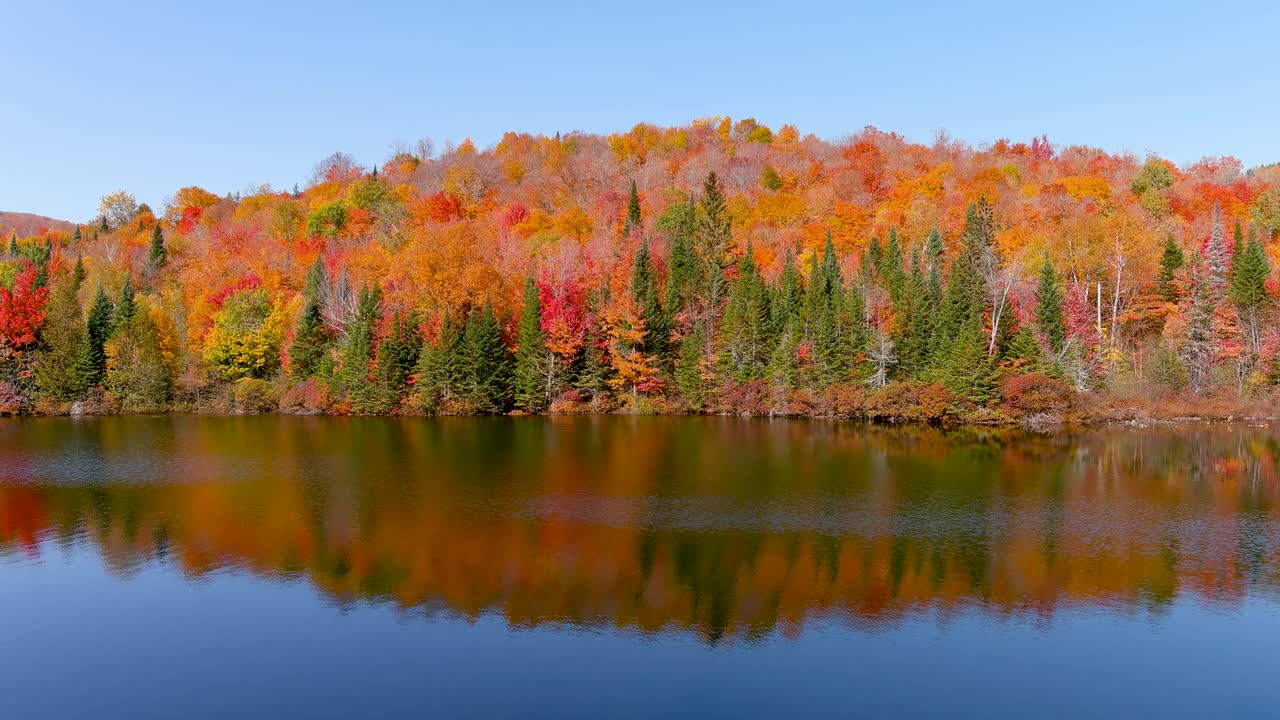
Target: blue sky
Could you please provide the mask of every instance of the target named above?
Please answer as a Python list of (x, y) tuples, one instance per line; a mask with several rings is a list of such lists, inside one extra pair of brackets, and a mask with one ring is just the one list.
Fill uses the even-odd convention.
[(825, 138), (838, 138), (869, 124), (927, 142), (939, 129), (973, 144), (1047, 133), (1052, 142), (1158, 154), (1183, 164), (1207, 155), (1235, 155), (1248, 166), (1280, 161), (1280, 76), (1280, 4), (1204, 3), (1184, 10), (1171, 3), (934, 3), (680, 2), (546, 3), (310, 2), (114, 3), (17, 0), (4, 11), (5, 38), (0, 43), (0, 207), (76, 220), (92, 218), (100, 195), (122, 187), (156, 208), (181, 186), (196, 184), (220, 194), (268, 182), (283, 189), (305, 180), (318, 160), (341, 149), (365, 164), (381, 163), (397, 141), (411, 145), (421, 137), (492, 144), (506, 131), (621, 131), (640, 121), (674, 125), (708, 115), (752, 116), (775, 128), (786, 121)]

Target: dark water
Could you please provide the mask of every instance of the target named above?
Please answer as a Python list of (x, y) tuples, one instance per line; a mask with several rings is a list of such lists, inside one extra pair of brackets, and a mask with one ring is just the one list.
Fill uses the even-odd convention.
[(0, 717), (552, 717), (899, 716), (1280, 717), (1280, 434), (1264, 428), (1109, 429), (1056, 439), (813, 423), (667, 418), (383, 420), (260, 417), (0, 420)]

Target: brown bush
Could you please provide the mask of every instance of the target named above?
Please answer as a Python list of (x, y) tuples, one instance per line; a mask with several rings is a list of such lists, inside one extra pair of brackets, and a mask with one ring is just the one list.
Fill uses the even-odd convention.
[(307, 380), (291, 387), (281, 397), (279, 405), (282, 412), (297, 414), (318, 414), (330, 411), (332, 403), (326, 384), (321, 382), (314, 378), (308, 378)]
[(895, 423), (912, 422), (940, 424), (950, 421), (954, 416), (951, 393), (943, 386), (936, 384), (921, 384), (902, 382), (889, 385), (871, 394), (867, 400), (867, 416), (875, 421)]
[(740, 384), (726, 384), (711, 405), (715, 413), (728, 415), (755, 416), (772, 414), (774, 408), (775, 394), (770, 384), (763, 380), (755, 380)]
[(1031, 372), (1007, 378), (1001, 385), (1001, 396), (1004, 406), (1008, 409), (1026, 415), (1046, 413), (1059, 413), (1069, 409), (1074, 399), (1074, 393), (1062, 380), (1037, 372)]
[(826, 411), (830, 415), (838, 418), (853, 419), (866, 417), (868, 406), (868, 392), (863, 386), (855, 384), (837, 384), (828, 388), (825, 394)]

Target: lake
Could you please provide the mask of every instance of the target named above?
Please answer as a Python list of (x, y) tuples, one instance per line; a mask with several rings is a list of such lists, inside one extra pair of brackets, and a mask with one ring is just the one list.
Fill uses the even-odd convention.
[(3, 717), (632, 717), (905, 716), (1276, 717), (1280, 698), (1272, 662), (1280, 649), (1280, 432), (1260, 427), (1101, 428), (1061, 437), (797, 421), (644, 417), (377, 419), (260, 416), (0, 420), (0, 694)]

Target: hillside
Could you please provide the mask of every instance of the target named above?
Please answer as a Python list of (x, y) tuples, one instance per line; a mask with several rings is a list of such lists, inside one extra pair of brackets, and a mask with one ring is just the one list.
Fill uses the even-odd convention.
[(40, 234), (50, 231), (70, 231), (75, 226), (70, 222), (46, 217), (29, 213), (0, 211), (0, 233), (7, 237), (13, 234), (20, 236), (26, 236)]
[[(222, 197), (197, 187), (181, 188), (157, 215), (122, 191), (103, 199), (104, 216), (79, 230), (20, 239), (0, 264), (0, 279), (15, 288), (9, 344), (21, 350), (0, 372), (16, 408), (51, 407), (94, 393), (115, 411), (202, 406), (360, 413), (423, 412), (455, 413), (600, 409), (774, 413), (901, 418), (1059, 412), (1088, 392), (1119, 400), (1217, 395), (1264, 398), (1280, 379), (1274, 263), (1280, 250), (1280, 179), (1266, 167), (1249, 173), (1234, 158), (1208, 158), (1186, 166), (1083, 146), (1056, 146), (1045, 137), (976, 147), (943, 137), (924, 145), (870, 127), (835, 142), (745, 119), (711, 118), (675, 128), (643, 124), (613, 135), (509, 133), (493, 147), (417, 145), (368, 168), (339, 153), (321, 162), (309, 187)], [(48, 277), (49, 298), (35, 297), (37, 281)], [(32, 307), (47, 302), (47, 327)]]

